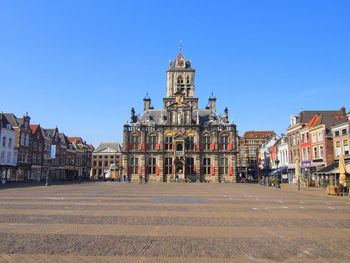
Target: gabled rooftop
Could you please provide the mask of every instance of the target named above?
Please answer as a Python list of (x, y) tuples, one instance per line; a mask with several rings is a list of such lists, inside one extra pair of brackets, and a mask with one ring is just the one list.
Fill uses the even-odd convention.
[(275, 132), (273, 131), (246, 131), (243, 136), (245, 138), (266, 138), (275, 134)]

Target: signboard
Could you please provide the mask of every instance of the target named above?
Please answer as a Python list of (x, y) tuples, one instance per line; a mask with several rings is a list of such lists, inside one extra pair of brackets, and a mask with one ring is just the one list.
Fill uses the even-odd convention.
[(311, 161), (303, 161), (301, 164), (302, 167), (311, 167)]
[(51, 145), (50, 152), (50, 157), (51, 159), (55, 159), (56, 155), (56, 145)]

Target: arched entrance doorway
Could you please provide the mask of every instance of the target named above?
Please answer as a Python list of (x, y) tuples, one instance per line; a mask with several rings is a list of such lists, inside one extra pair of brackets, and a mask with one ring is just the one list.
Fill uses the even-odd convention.
[(183, 180), (185, 177), (185, 165), (184, 165), (185, 163), (183, 159), (176, 159), (175, 162), (175, 179), (178, 179)]

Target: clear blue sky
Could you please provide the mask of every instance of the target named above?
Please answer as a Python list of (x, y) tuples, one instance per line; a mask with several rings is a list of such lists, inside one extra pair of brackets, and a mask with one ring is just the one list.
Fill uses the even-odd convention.
[(211, 92), (218, 98), (218, 109), (220, 113), (227, 105), (241, 135), (245, 130), (274, 130), (280, 133), (289, 125), (289, 116), (297, 113), (302, 109), (338, 109), (345, 105), (349, 111), (350, 63), (350, 1), (294, 1), (267, 0), (245, 1), (77, 1), (30, 1), (0, 0), (0, 111), (12, 112), (19, 116), (28, 111), (34, 123), (38, 123), (47, 128), (57, 127), (70, 136), (80, 136), (96, 146), (100, 141), (122, 141), (122, 125), (130, 116), (130, 109), (133, 105), (139, 114), (143, 108), (143, 98), (148, 90), (155, 108), (161, 108), (166, 86), (165, 74), (169, 59), (174, 59), (178, 52), (179, 39), (183, 41), (183, 54), (188, 59), (192, 59), (196, 74), (196, 94), (200, 99), (200, 106), (204, 107)]

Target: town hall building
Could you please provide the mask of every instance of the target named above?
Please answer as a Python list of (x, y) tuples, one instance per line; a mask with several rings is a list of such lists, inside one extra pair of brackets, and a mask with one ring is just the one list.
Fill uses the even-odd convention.
[(195, 95), (195, 70), (192, 66), (191, 60), (186, 60), (181, 51), (176, 59), (170, 62), (170, 68), (166, 71), (167, 81), (166, 97), (163, 98), (163, 109), (154, 109), (151, 104), (151, 100), (149, 96), (144, 97), (144, 112), (137, 116), (133, 107), (131, 111), (131, 121), (125, 123), (123, 131), (123, 144), (122, 149), (123, 157), (123, 176), (133, 181), (153, 181), (166, 182), (177, 181), (200, 182), (236, 182), (237, 158), (237, 136), (236, 125), (229, 118), (228, 110), (226, 107), (223, 115), (219, 115), (216, 110), (216, 97), (210, 96), (206, 109), (199, 109), (198, 104), (198, 99)]

